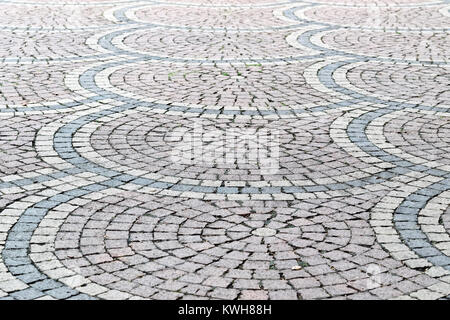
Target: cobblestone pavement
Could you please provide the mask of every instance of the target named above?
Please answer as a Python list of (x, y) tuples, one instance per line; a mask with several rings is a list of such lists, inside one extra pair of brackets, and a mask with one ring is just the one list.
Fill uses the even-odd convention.
[[(162, 0), (148, 1), (108, 0), (1, 0), (0, 10), (0, 298), (10, 299), (450, 299), (450, 69), (450, 1), (431, 0)], [(252, 158), (252, 148), (241, 132), (258, 134), (258, 149), (276, 150), (276, 157)]]

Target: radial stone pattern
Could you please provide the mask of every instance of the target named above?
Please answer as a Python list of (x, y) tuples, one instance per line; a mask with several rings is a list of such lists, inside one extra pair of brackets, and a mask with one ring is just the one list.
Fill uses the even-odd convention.
[(0, 0), (0, 299), (450, 299), (450, 2), (437, 0), (160, 0), (156, 1), (108, 0)]

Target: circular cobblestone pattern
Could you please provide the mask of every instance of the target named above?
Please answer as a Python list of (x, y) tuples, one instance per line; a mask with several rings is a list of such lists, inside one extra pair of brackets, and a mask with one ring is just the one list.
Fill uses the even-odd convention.
[(410, 299), (429, 300), (450, 299), (450, 89), (449, 48), (450, 2), (437, 0), (311, 0), (163, 0), (154, 2), (101, 0), (82, 1), (8, 0), (0, 3), (0, 299), (38, 300), (71, 299), (249, 299), (253, 300), (304, 299)]

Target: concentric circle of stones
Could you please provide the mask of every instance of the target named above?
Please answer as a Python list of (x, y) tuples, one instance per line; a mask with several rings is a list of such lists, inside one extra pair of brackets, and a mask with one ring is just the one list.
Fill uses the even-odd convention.
[(0, 160), (0, 170), (2, 177), (9, 176), (11, 177), (17, 174), (42, 172), (49, 167), (47, 163), (43, 162), (37, 155), (33, 142), (37, 131), (43, 127), (46, 123), (56, 120), (55, 116), (45, 115), (47, 116), (37, 115), (30, 117), (24, 117), (14, 116), (10, 115), (1, 117), (0, 138), (1, 147)]
[(236, 7), (234, 6), (241, 7), (262, 6), (275, 5), (289, 3), (289, 1), (278, 0), (249, 0), (244, 2), (237, 0), (178, 0), (163, 0), (159, 1), (154, 1), (161, 4), (174, 4), (178, 5), (182, 4), (187, 5), (215, 6), (230, 7), (228, 6)]
[(42, 109), (52, 109), (53, 106), (57, 106), (62, 104), (70, 105), (87, 99), (92, 93), (83, 94), (75, 92), (66, 86), (66, 81), (70, 76), (74, 69), (78, 69), (86, 65), (80, 62), (61, 62), (49, 64), (43, 61), (35, 63), (3, 63), (0, 75), (0, 112), (14, 111), (18, 111), (29, 108)]
[(357, 62), (347, 64), (335, 70), (333, 76), (337, 84), (345, 88), (368, 96), (391, 101), (406, 102), (412, 105), (421, 105), (446, 108), (450, 105), (450, 93), (449, 89), (450, 81), (450, 71), (447, 65), (430, 66), (403, 64), (396, 64), (388, 62)]
[(450, 167), (450, 162), (448, 158), (450, 145), (449, 141), (450, 119), (448, 113), (438, 113), (426, 111), (411, 113), (410, 109), (406, 109), (381, 116), (369, 124), (366, 131), (371, 141), (381, 149), (394, 155), (417, 164), (449, 171)]
[[(437, 29), (444, 29), (448, 28), (448, 16), (445, 15), (444, 11), (448, 10), (448, 5), (415, 7), (379, 7), (377, 6), (371, 7), (338, 6), (328, 5), (315, 6), (311, 8), (306, 7), (294, 12), (300, 18), (310, 21), (346, 27), (381, 30), (388, 29), (406, 29), (410, 30)], [(352, 19), (348, 19), (351, 15)]]
[(311, 37), (311, 42), (316, 45), (332, 50), (338, 50), (347, 53), (351, 53), (376, 58), (409, 60), (412, 61), (426, 61), (441, 62), (448, 61), (448, 51), (445, 49), (450, 45), (448, 32), (437, 33), (430, 31), (416, 32), (382, 31), (378, 31), (347, 29), (335, 29), (335, 30), (320, 32)]
[[(0, 28), (13, 29), (18, 28), (43, 29), (49, 30), (60, 29), (74, 29), (97, 28), (108, 25), (112, 26), (113, 24), (103, 16), (103, 12), (112, 6), (91, 6), (87, 5), (83, 6), (76, 5), (54, 6), (46, 6), (30, 4), (20, 4), (4, 3), (0, 12)], [(26, 21), (22, 18), (26, 16)]]
[[(420, 183), (412, 181), (400, 190), (394, 191), (381, 201), (372, 214), (371, 222), (373, 226), (380, 226), (376, 229), (378, 241), (398, 259), (404, 261), (406, 265), (415, 268), (424, 268), (435, 266), (443, 270), (439, 276), (448, 275), (450, 269), (449, 242), (450, 238), (448, 233), (442, 225), (441, 215), (447, 207), (448, 187), (448, 179), (439, 178), (423, 175), (418, 175)], [(391, 205), (387, 205), (387, 201), (391, 202)], [(396, 207), (392, 206), (395, 202)]]
[(269, 111), (282, 111), (330, 104), (342, 101), (342, 95), (337, 94), (324, 97), (307, 83), (303, 74), (308, 68), (313, 67), (314, 61), (292, 63), (288, 64), (270, 64), (252, 63), (205, 65), (207, 64), (184, 64), (156, 63), (152, 61), (144, 61), (136, 63), (120, 65), (106, 69), (97, 75), (98, 82), (103, 88), (120, 95), (137, 98), (143, 101), (170, 103), (177, 105), (202, 106), (214, 109), (252, 111), (262, 112)]
[[(266, 59), (270, 61), (286, 59), (316, 54), (317, 52), (306, 47), (301, 48), (290, 45), (285, 39), (293, 34), (292, 30), (280, 31), (275, 32), (271, 31), (251, 32), (213, 32), (186, 30), (166, 30), (163, 28), (149, 28), (124, 33), (112, 39), (112, 44), (118, 48), (127, 52), (138, 53), (150, 56), (173, 58), (189, 60), (212, 60), (216, 61), (225, 60), (259, 60)], [(274, 48), (277, 48), (277, 52), (274, 52)]]
[[(364, 218), (364, 210), (374, 204), (366, 198), (356, 197), (348, 203), (339, 198), (323, 207), (324, 200), (293, 203), (287, 208), (280, 202), (268, 207), (262, 202), (252, 202), (247, 205), (230, 202), (208, 202), (144, 195), (138, 192), (109, 189), (93, 193), (94, 201), (83, 197), (50, 210), (31, 238), (33, 260), (48, 276), (52, 270), (45, 271), (49, 261), (42, 257), (57, 257), (60, 268), (59, 276), (53, 273), (60, 281), (81, 292), (95, 292), (100, 298), (117, 297), (128, 298), (132, 295), (147, 298), (208, 297), (230, 299), (253, 294), (261, 298), (275, 298), (281, 296), (309, 298), (317, 289), (323, 299), (343, 290), (348, 294), (353, 294), (369, 280), (365, 267), (377, 258), (384, 257), (380, 270), (393, 282), (424, 281), (414, 270), (408, 270), (387, 257), (381, 249), (366, 247), (374, 242), (374, 236)], [(59, 220), (57, 230), (50, 231), (44, 226), (55, 218)], [(279, 230), (276, 234), (254, 235), (262, 228)], [(54, 239), (55, 247), (45, 247), (47, 237)], [(302, 271), (292, 271), (295, 266), (300, 266)], [(74, 280), (73, 269), (79, 274)]]
[[(128, 114), (110, 121), (106, 118), (99, 118), (97, 123), (91, 123), (79, 129), (74, 135), (75, 150), (84, 158), (106, 168), (143, 177), (156, 176), (163, 181), (194, 186), (204, 186), (205, 192), (210, 189), (219, 191), (224, 187), (231, 187), (228, 192), (256, 193), (259, 186), (264, 188), (265, 193), (283, 188), (295, 190), (302, 187), (308, 191), (327, 191), (326, 185), (337, 184), (336, 189), (344, 189), (352, 186), (344, 183), (370, 177), (373, 172), (368, 165), (353, 158), (334, 144), (325, 128), (338, 117), (339, 113), (328, 115), (321, 113), (316, 117), (307, 117), (298, 120), (256, 121), (235, 123), (231, 120), (218, 121), (187, 119), (165, 115), (148, 114), (145, 109), (126, 113)], [(265, 170), (266, 163), (260, 157), (254, 157), (245, 148), (229, 153), (234, 145), (244, 145), (251, 143), (245, 136), (255, 135), (254, 143), (258, 142), (260, 148), (267, 152), (267, 160), (276, 157), (276, 171)], [(270, 144), (283, 143), (278, 149), (272, 148)], [(335, 161), (329, 160), (332, 154)]]
[(241, 8), (237, 7), (197, 7), (166, 5), (153, 5), (133, 8), (126, 11), (125, 15), (134, 22), (149, 23), (160, 26), (188, 29), (194, 28), (199, 29), (246, 30), (260, 30), (289, 28), (298, 24), (296, 22), (274, 16), (272, 12), (274, 9), (270, 7)]

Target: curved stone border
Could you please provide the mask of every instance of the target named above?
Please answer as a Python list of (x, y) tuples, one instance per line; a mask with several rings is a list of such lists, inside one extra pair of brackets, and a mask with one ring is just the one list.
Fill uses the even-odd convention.
[[(66, 89), (71, 91), (77, 97), (71, 98), (66, 98), (56, 99), (52, 101), (35, 103), (30, 103), (18, 105), (9, 104), (5, 105), (0, 105), (0, 114), (4, 113), (27, 114), (39, 114), (47, 112), (53, 113), (71, 110), (82, 110), (88, 108), (86, 104), (97, 101), (105, 98), (99, 96), (76, 85), (70, 86), (67, 85), (71, 83), (78, 83), (77, 74), (78, 70), (83, 70), (87, 67), (86, 66), (79, 66), (79, 69), (73, 70), (67, 70), (67, 74), (64, 75), (64, 78)], [(19, 69), (20, 65), (26, 65), (33, 66), (40, 65), (43, 67), (48, 64), (48, 62), (42, 61), (28, 61), (26, 62), (9, 62), (5, 64), (15, 66)], [(86, 60), (87, 66), (89, 68), (99, 63), (102, 64), (105, 62), (92, 62), (92, 60)], [(55, 61), (53, 65), (68, 62), (66, 61)], [(81, 61), (77, 61), (79, 64)]]
[[(416, 224), (418, 216), (413, 215), (420, 209), (409, 207), (407, 203), (414, 199), (428, 199), (429, 191), (434, 186), (444, 186), (446, 181), (441, 178), (415, 173), (406, 175), (410, 177), (409, 181), (404, 179), (403, 186), (395, 189), (388, 194), (371, 212), (370, 223), (376, 234), (378, 242), (389, 252), (391, 256), (405, 264), (412, 269), (424, 269), (426, 274), (438, 280), (439, 282), (406, 295), (398, 297), (397, 299), (415, 299), (426, 300), (444, 298), (450, 294), (450, 274), (449, 267), (445, 265), (445, 260), (450, 258), (433, 250), (433, 246), (424, 241), (425, 237)], [(424, 202), (414, 202), (419, 207), (425, 206)], [(425, 247), (414, 247), (419, 244), (412, 241), (421, 242)], [(438, 254), (435, 256), (428, 256), (427, 251)]]
[[(337, 90), (343, 93), (350, 95), (350, 92), (360, 96), (370, 97), (372, 101), (376, 102), (383, 101), (387, 101), (391, 104), (396, 103), (402, 103), (410, 105), (411, 107), (415, 107), (419, 105), (426, 107), (425, 103), (416, 103), (408, 101), (404, 99), (397, 99), (393, 97), (386, 97), (386, 95), (368, 92), (368, 91), (358, 88), (352, 84), (351, 84), (346, 75), (347, 75), (348, 71), (359, 66), (361, 66), (367, 63), (367, 61), (348, 61), (348, 63), (342, 64), (333, 70), (332, 73), (333, 81)], [(446, 64), (442, 65), (430, 65), (426, 67), (433, 68), (438, 68), (436, 67), (446, 68)], [(446, 110), (448, 106), (444, 105), (438, 109)], [(396, 63), (402, 65), (409, 66), (410, 64), (406, 62), (402, 63)], [(385, 61), (380, 63), (386, 63)]]
[[(52, 184), (53, 192), (50, 196), (46, 195), (44, 191), (33, 196), (19, 201), (15, 201), (11, 206), (6, 208), (3, 213), (11, 215), (13, 218), (9, 222), (1, 223), (8, 232), (4, 246), (0, 246), (2, 261), (12, 276), (16, 279), (14, 283), (11, 283), (11, 289), (15, 290), (14, 295), (18, 297), (29, 298), (49, 297), (59, 299), (73, 297), (79, 299), (89, 299), (88, 295), (80, 295), (78, 291), (69, 288), (60, 282), (45, 275), (32, 263), (27, 248), (31, 248), (32, 244), (30, 243), (33, 231), (39, 224), (42, 219), (46, 214), (48, 209), (63, 203), (78, 195), (83, 194), (90, 193), (89, 188), (93, 188), (97, 186), (85, 178), (90, 178), (90, 174), (82, 173), (77, 176), (70, 176), (60, 179), (53, 179)], [(61, 277), (70, 275), (68, 274), (61, 274)], [(55, 271), (54, 276), (60, 271)]]
[(437, 159), (433, 161), (408, 154), (404, 151), (389, 143), (383, 133), (383, 128), (386, 123), (409, 112), (414, 111), (420, 114), (439, 116), (444, 116), (448, 117), (449, 113), (439, 113), (423, 110), (404, 109), (402, 110), (393, 112), (382, 116), (376, 119), (367, 126), (366, 131), (369, 140), (378, 148), (390, 154), (413, 163), (413, 164), (426, 166), (435, 169), (450, 172), (450, 165), (442, 163)]
[(450, 257), (450, 236), (444, 227), (440, 222), (440, 220), (445, 210), (449, 205), (450, 191), (448, 190), (436, 197), (431, 199), (422, 210), (418, 213), (418, 223), (422, 231), (433, 244), (440, 251), (445, 255)]

